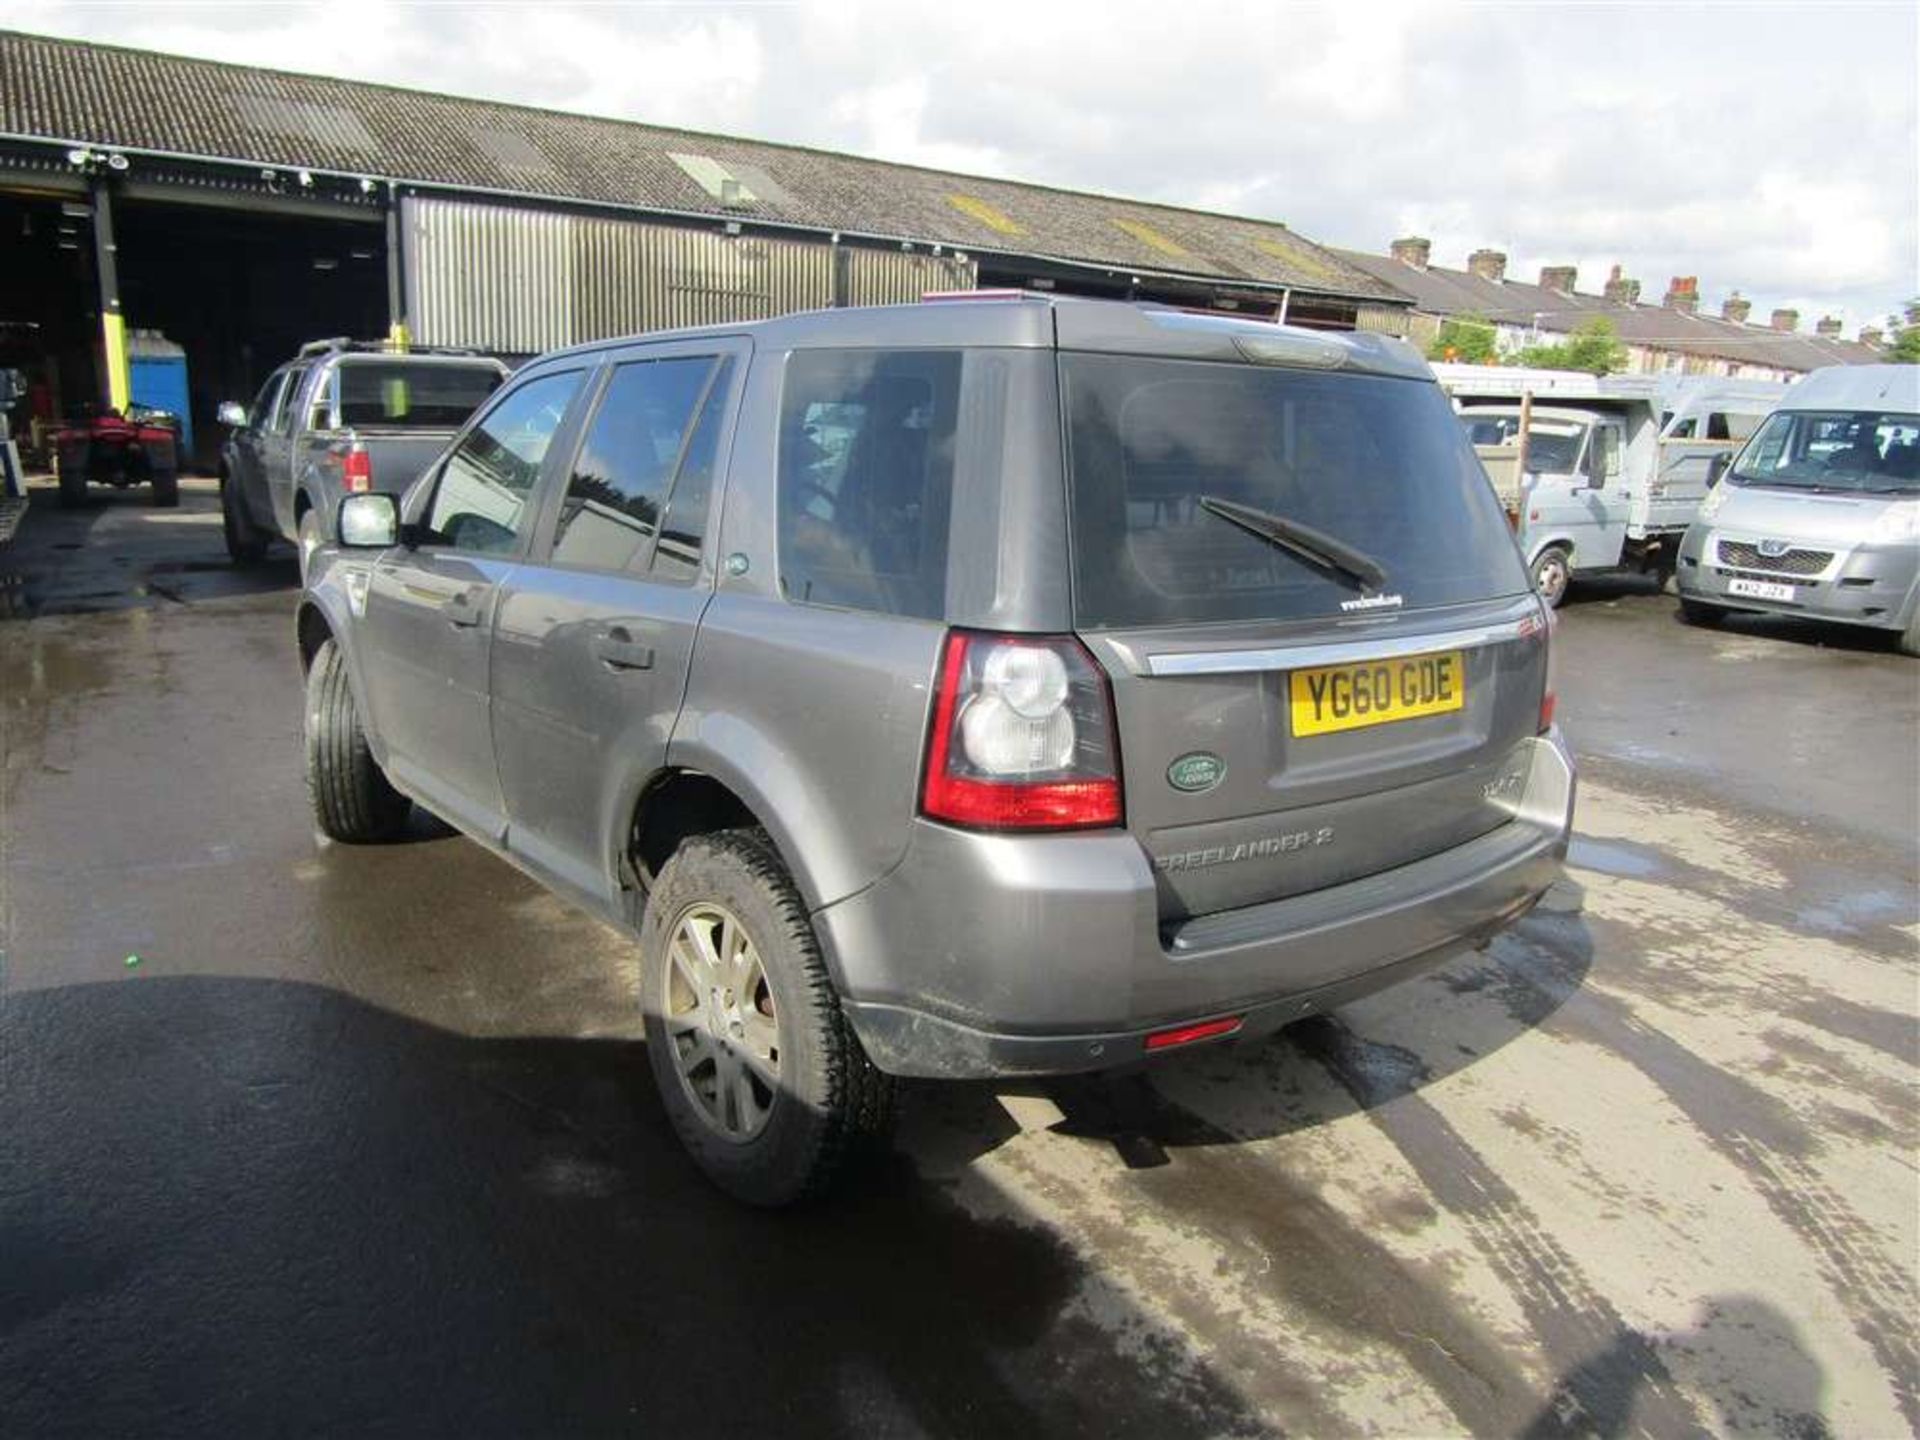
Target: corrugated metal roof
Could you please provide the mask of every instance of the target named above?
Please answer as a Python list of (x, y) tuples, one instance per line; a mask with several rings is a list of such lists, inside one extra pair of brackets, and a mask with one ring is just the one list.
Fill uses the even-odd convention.
[(1432, 266), (1422, 269), (1387, 256), (1338, 249), (1341, 259), (1412, 296), (1417, 310), (1439, 316), (1474, 314), (1489, 320), (1567, 334), (1596, 315), (1609, 319), (1624, 343), (1799, 372), (1832, 365), (1884, 363), (1883, 353), (1857, 342), (1775, 330), (1767, 326), (1733, 322), (1713, 315), (1689, 315), (1657, 303), (1620, 304), (1596, 295), (1560, 292), (1515, 279), (1493, 282), (1467, 272)]
[[(0, 133), (356, 174), (420, 183), (800, 225), (817, 229), (1088, 262), (1117, 268), (1287, 287), (1390, 304), (1405, 302), (1399, 290), (1278, 224), (987, 178), (964, 176), (833, 153), (342, 80), (292, 74), (11, 32), (0, 32)], [(683, 161), (698, 156), (741, 181), (737, 203), (724, 206)]]

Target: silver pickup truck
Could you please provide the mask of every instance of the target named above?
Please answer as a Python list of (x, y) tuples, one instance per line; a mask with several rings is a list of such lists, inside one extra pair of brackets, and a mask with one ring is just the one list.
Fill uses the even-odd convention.
[(271, 375), (249, 408), (230, 401), (219, 408), (219, 420), (231, 428), (221, 459), (222, 514), (227, 551), (237, 564), (258, 561), (276, 535), (297, 545), (303, 580), (313, 551), (332, 530), (339, 498), (351, 492), (404, 490), (442, 450), (476, 407), (502, 383), (509, 370), (498, 360), (466, 352), (396, 352), (382, 344), (337, 340), (313, 341)]

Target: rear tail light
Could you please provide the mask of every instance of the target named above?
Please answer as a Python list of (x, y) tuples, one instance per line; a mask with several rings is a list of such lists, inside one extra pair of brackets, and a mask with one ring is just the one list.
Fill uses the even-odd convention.
[(1072, 637), (1007, 636), (955, 630), (948, 634), (942, 654), (931, 720), (920, 809), (928, 817), (964, 827), (991, 830), (1054, 830), (1118, 826), (1124, 817), (1111, 694), (1105, 676), (1082, 644)]
[(1557, 662), (1554, 641), (1559, 622), (1558, 613), (1543, 603), (1541, 619), (1533, 622), (1523, 622), (1523, 634), (1534, 634), (1545, 649), (1545, 682), (1539, 714), (1538, 733), (1545, 734), (1553, 725), (1557, 709)]
[(373, 479), (370, 454), (361, 446), (356, 445), (347, 451), (343, 459), (343, 480), (346, 491), (350, 493), (362, 493), (371, 491)]

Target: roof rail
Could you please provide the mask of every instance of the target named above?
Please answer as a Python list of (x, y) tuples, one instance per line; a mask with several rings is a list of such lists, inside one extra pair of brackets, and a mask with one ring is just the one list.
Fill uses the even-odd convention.
[(371, 341), (357, 341), (347, 337), (332, 337), (308, 342), (299, 347), (298, 358), (305, 358), (318, 355), (344, 353), (403, 354), (435, 356), (482, 356), (485, 352), (468, 347), (409, 345), (403, 348), (386, 339)]

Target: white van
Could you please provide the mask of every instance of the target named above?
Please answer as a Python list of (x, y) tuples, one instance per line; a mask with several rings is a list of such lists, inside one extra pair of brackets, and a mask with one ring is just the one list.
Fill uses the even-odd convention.
[[(1502, 497), (1542, 597), (1558, 606), (1574, 576), (1622, 572), (1672, 574), (1681, 538), (1708, 492), (1708, 470), (1715, 458), (1730, 455), (1786, 393), (1786, 385), (1701, 377), (1596, 377), (1581, 372), (1438, 364), (1434, 369)], [(1519, 440), (1525, 415), (1526, 442)]]
[(1920, 366), (1826, 367), (1803, 378), (1734, 458), (1683, 539), (1676, 581), (1683, 615), (1696, 624), (1717, 624), (1730, 609), (1797, 615), (1897, 632), (1902, 651), (1920, 655)]

